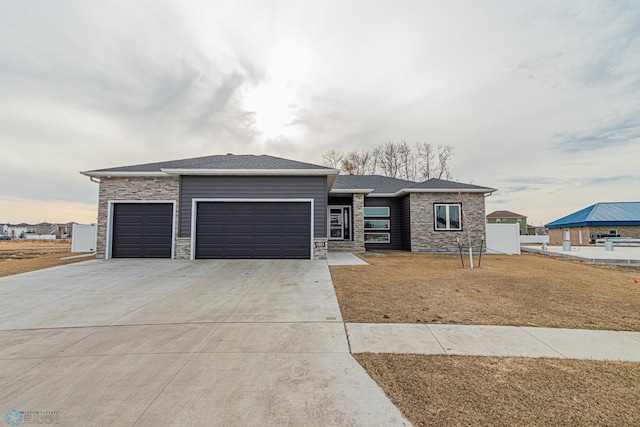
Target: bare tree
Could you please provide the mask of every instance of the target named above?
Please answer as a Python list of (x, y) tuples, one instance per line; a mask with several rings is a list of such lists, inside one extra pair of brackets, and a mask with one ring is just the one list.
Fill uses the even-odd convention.
[(385, 176), (396, 178), (398, 177), (400, 167), (400, 163), (398, 149), (398, 145), (392, 142), (387, 142), (378, 147), (380, 149), (378, 152), (379, 156), (377, 160), (377, 164)]
[(438, 162), (436, 171), (437, 173), (435, 177), (439, 179), (451, 179), (451, 175), (449, 167), (449, 162), (453, 156), (454, 147), (450, 145), (438, 145), (437, 152), (437, 156)]
[(323, 155), (323, 162), (327, 167), (340, 168), (343, 173), (359, 175), (370, 174), (380, 174), (391, 177), (415, 181), (424, 181), (432, 178), (445, 179), (452, 179), (449, 165), (454, 153), (454, 147), (450, 145), (439, 145), (435, 147), (430, 143), (424, 142), (416, 143), (414, 149), (404, 140), (398, 143), (391, 141), (379, 145), (372, 150), (352, 151), (345, 154), (334, 148)]
[(323, 155), (323, 164), (328, 167), (336, 169), (340, 169), (341, 165), (344, 155), (339, 151), (335, 149), (331, 149)]
[(415, 180), (417, 168), (416, 167), (416, 158), (410, 146), (404, 140), (397, 145), (397, 154), (399, 166), (399, 170), (398, 177), (402, 179), (409, 180)]
[(418, 179), (423, 181), (431, 178), (433, 173), (435, 158), (435, 153), (432, 143), (423, 142), (421, 143), (416, 143), (416, 164)]
[(372, 156), (370, 152), (366, 151), (352, 151), (343, 156), (341, 164), (342, 171), (347, 174), (362, 175), (371, 173), (372, 165)]

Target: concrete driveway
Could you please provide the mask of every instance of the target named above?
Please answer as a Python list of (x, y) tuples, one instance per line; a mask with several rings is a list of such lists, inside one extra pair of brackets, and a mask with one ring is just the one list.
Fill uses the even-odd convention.
[(0, 279), (0, 416), (11, 410), (21, 411), (24, 417), (57, 418), (60, 425), (158, 426), (162, 425), (259, 426), (305, 425), (310, 426), (384, 426), (411, 425), (350, 355), (344, 329), (326, 261), (233, 261), (95, 260)]

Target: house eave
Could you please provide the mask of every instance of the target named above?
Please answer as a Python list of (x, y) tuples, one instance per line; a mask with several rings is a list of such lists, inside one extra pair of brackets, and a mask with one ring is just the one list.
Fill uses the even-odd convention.
[(472, 189), (456, 188), (436, 188), (432, 189), (410, 188), (402, 189), (392, 195), (395, 197), (401, 196), (406, 194), (415, 193), (475, 193), (490, 194), (498, 190), (489, 188)]
[(83, 175), (90, 177), (102, 178), (117, 177), (166, 177), (169, 176), (165, 173), (160, 171), (148, 172), (134, 172), (114, 171), (110, 172), (104, 171), (86, 171), (84, 172), (79, 172)]
[(169, 175), (202, 175), (225, 176), (233, 175), (234, 176), (241, 176), (245, 175), (250, 176), (332, 176), (337, 176), (340, 171), (333, 169), (248, 169), (174, 169), (164, 168), (160, 171)]
[(328, 193), (333, 194), (368, 194), (374, 191), (374, 189), (333, 189)]

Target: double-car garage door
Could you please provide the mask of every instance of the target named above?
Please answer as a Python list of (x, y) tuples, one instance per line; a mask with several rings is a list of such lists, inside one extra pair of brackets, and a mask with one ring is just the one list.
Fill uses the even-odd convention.
[[(206, 201), (196, 203), (195, 225), (195, 258), (204, 259), (279, 259), (311, 259), (311, 202), (253, 202), (249, 201), (237, 202)], [(139, 258), (143, 257), (158, 258), (171, 258), (173, 223), (173, 203), (116, 203), (113, 208), (112, 257)]]
[(310, 203), (298, 202), (198, 202), (196, 210), (195, 258), (214, 259), (218, 258), (297, 259), (309, 259), (311, 251), (311, 212)]

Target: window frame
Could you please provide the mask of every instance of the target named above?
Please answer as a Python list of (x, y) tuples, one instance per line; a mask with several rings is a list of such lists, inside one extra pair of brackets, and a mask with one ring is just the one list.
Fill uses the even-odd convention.
[[(434, 227), (434, 231), (440, 232), (455, 231), (453, 232), (463, 231), (462, 205), (462, 204), (458, 202), (456, 203), (433, 203)], [(458, 228), (452, 228), (450, 225), (450, 206), (455, 206), (458, 208), (459, 226)], [(443, 206), (446, 208), (446, 215), (445, 220), (446, 224), (446, 228), (439, 228), (438, 223), (437, 208)]]

